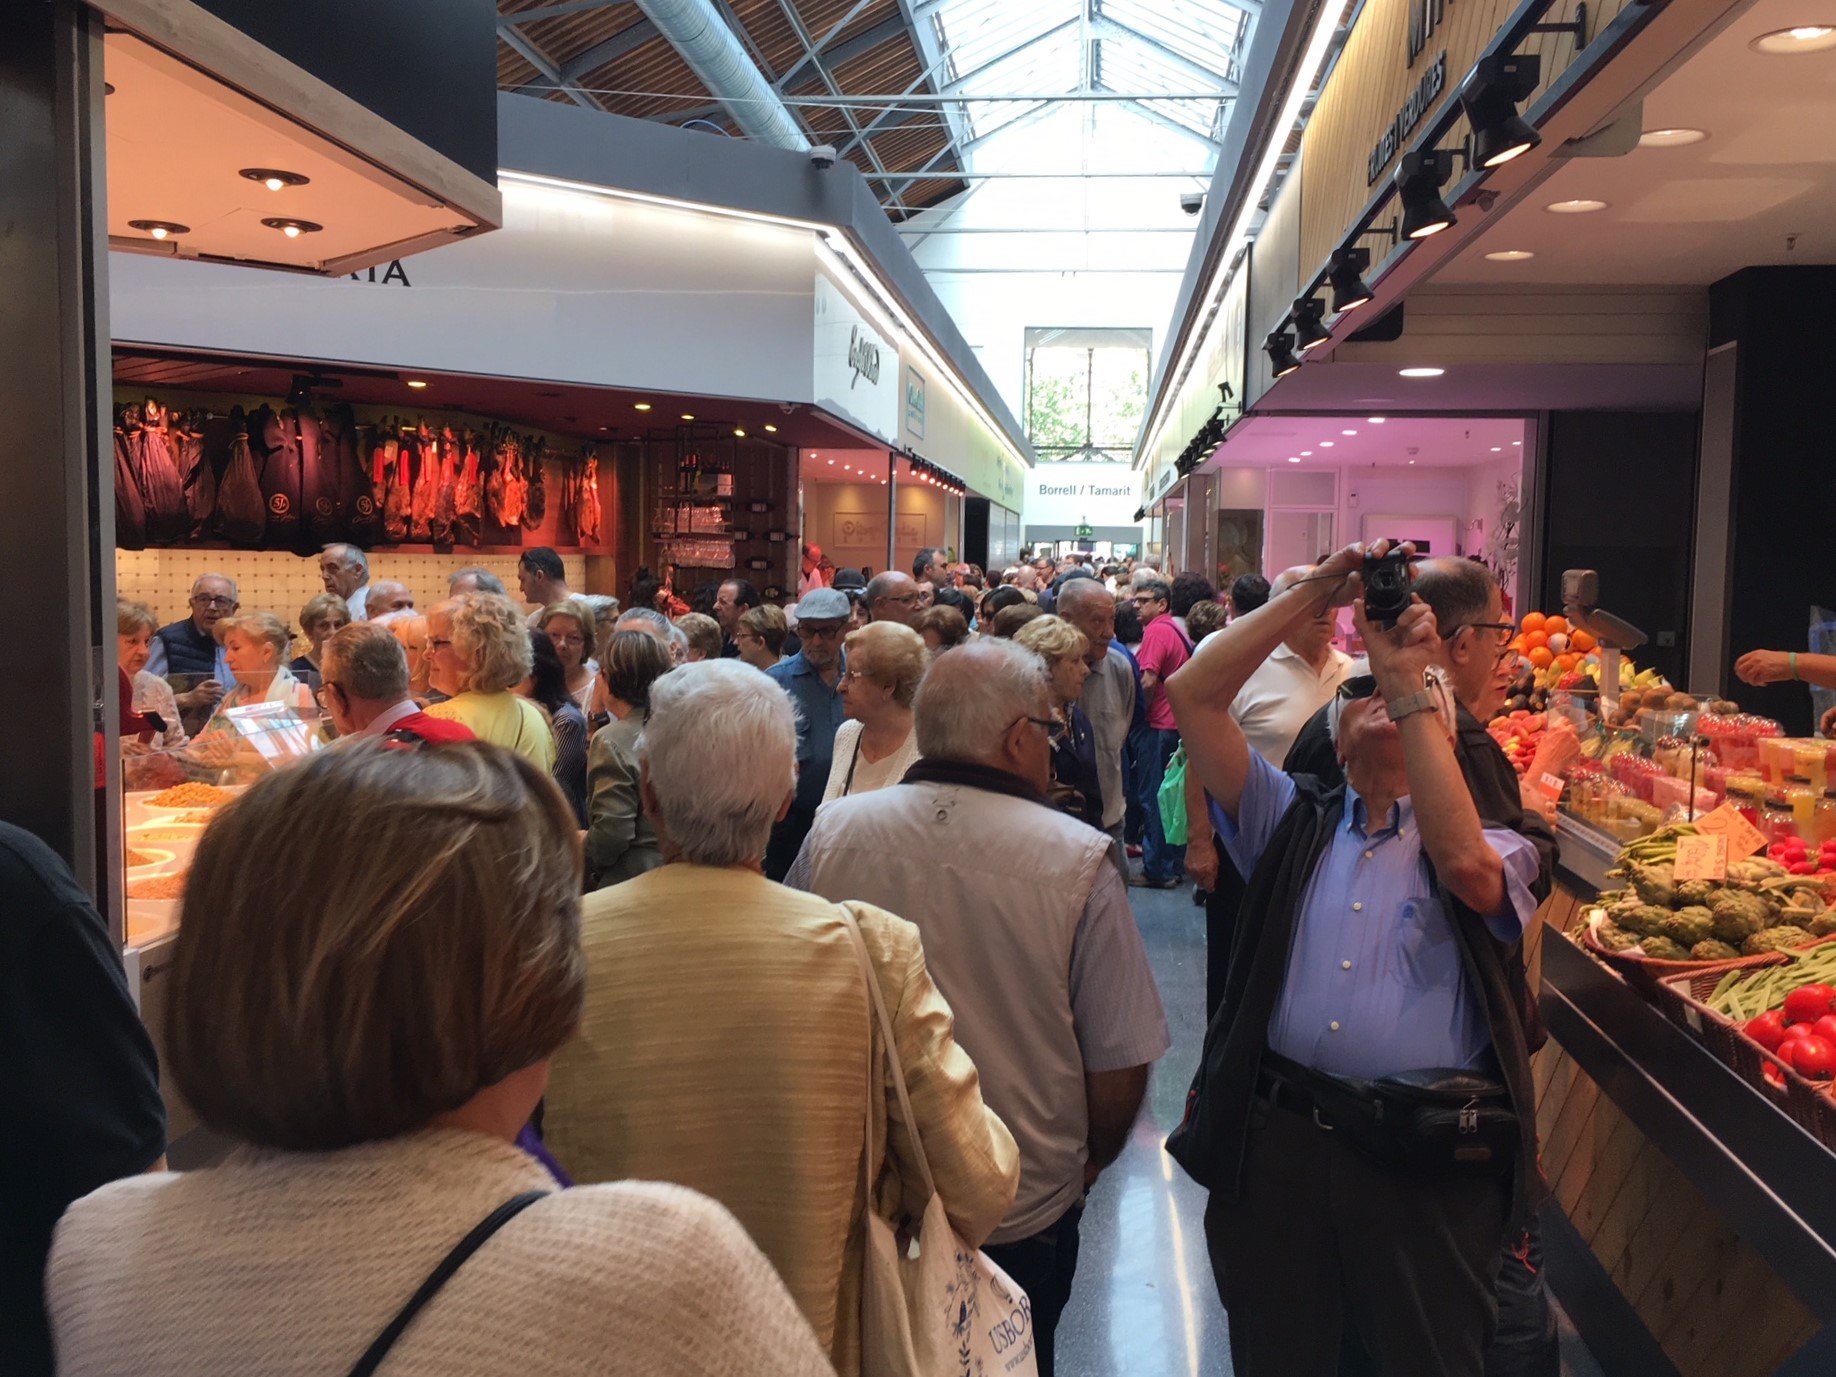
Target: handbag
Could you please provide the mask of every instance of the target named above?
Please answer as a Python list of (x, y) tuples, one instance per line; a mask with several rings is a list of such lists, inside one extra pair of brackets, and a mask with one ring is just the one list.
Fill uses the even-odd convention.
[(955, 1233), (934, 1184), (911, 1105), (890, 1018), (853, 912), (844, 904), (840, 910), (855, 948), (884, 1047), (883, 1053), (925, 1192), (925, 1202), (909, 1245), (902, 1245), (894, 1227), (875, 1212), (872, 1172), (873, 1108), (882, 1081), (873, 1057), (870, 1029), (863, 1164), (862, 1372), (887, 1377), (1038, 1377), (1030, 1301), (1004, 1271)]
[(1157, 802), (1163, 826), (1163, 835), (1169, 847), (1187, 845), (1189, 824), (1186, 799), (1187, 770), (1188, 766), (1186, 751), (1182, 743), (1176, 750), (1168, 765), (1157, 795)]

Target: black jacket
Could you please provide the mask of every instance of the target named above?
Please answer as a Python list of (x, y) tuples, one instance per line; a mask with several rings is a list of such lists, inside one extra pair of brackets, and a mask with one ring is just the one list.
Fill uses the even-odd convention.
[[(1344, 806), (1344, 787), (1296, 774), (1297, 797), (1277, 827), (1247, 887), (1234, 934), (1223, 1000), (1208, 1029), (1182, 1123), (1167, 1140), (1167, 1152), (1200, 1184), (1234, 1199), (1240, 1190), (1252, 1112), (1269, 1026), (1282, 989), (1301, 901), (1327, 847)], [(1536, 1109), (1527, 1042), (1503, 945), (1492, 938), (1483, 920), (1434, 881), (1460, 946), (1466, 973), (1480, 999), (1501, 1076), (1521, 1125), (1512, 1196), (1512, 1220), (1521, 1223), (1547, 1191), (1537, 1165)], [(1522, 962), (1518, 959), (1516, 988), (1521, 989)]]
[(200, 631), (190, 617), (159, 629), (156, 636), (165, 648), (168, 673), (215, 675), (217, 643), (211, 635)]

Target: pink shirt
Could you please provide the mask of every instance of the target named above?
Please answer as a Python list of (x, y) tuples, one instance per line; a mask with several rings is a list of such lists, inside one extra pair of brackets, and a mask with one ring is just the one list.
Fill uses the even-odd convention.
[(1147, 724), (1157, 729), (1175, 730), (1176, 723), (1165, 693), (1164, 681), (1191, 658), (1188, 644), (1171, 615), (1162, 615), (1146, 625), (1137, 658), (1141, 671), (1154, 673), (1159, 681), (1147, 691)]

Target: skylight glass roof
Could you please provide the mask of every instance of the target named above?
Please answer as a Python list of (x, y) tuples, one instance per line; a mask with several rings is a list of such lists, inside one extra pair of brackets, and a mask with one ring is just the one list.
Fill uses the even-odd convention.
[[(1050, 97), (1102, 93), (1142, 98), (1126, 107), (1142, 117), (1178, 128), (1215, 143), (1225, 109), (1235, 95), (1239, 58), (1247, 38), (1255, 1), (1207, 0), (934, 0), (926, 17), (944, 58), (940, 90), (964, 97), (963, 104), (947, 107), (962, 144), (971, 150), (991, 135), (1044, 109)], [(990, 100), (994, 96), (1033, 96), (1037, 101)]]

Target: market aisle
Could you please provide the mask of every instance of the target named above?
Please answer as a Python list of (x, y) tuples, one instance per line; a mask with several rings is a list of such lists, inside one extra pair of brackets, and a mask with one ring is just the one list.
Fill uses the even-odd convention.
[(1201, 1230), (1205, 1195), (1160, 1149), (1166, 1134), (1178, 1121), (1204, 1037), (1204, 915), (1186, 888), (1170, 891), (1131, 889), (1129, 893), (1168, 1015), (1173, 1046), (1155, 1069), (1146, 1105), (1123, 1157), (1104, 1174), (1092, 1195), (1084, 1220), (1077, 1282), (1058, 1332), (1059, 1377), (1221, 1377), (1230, 1373), (1225, 1315), (1215, 1293)]

